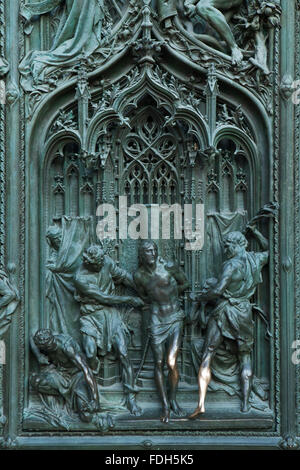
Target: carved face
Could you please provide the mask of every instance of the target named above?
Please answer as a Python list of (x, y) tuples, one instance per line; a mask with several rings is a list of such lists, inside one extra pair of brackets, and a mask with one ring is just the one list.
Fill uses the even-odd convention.
[(259, 31), (260, 29), (260, 17), (257, 15), (253, 20), (251, 24), (253, 30), (255, 31)]
[(143, 247), (143, 263), (149, 266), (154, 266), (156, 262), (158, 255), (156, 247), (154, 244), (148, 244)]
[(54, 336), (53, 335), (51, 331), (52, 330), (42, 329), (36, 333), (34, 337), (34, 341), (38, 348), (44, 350), (44, 351), (48, 351), (52, 350), (55, 346)]
[[(232, 237), (229, 236), (229, 237), (224, 240), (224, 252), (227, 259), (229, 259), (237, 255), (243, 251), (244, 251), (247, 245), (247, 241), (246, 240), (243, 236), (242, 234), (234, 233)], [(240, 235), (240, 238), (237, 236)]]
[(234, 241), (232, 240), (226, 240), (224, 243), (224, 250), (226, 258), (229, 259), (235, 256), (240, 252), (241, 248), (241, 246)]
[(89, 268), (93, 268), (92, 269), (97, 271), (101, 269), (103, 267), (104, 263), (104, 254), (101, 254), (97, 259), (91, 260), (88, 263)]
[(96, 246), (91, 246), (89, 249), (84, 252), (83, 257), (84, 263), (85, 265), (89, 270), (98, 271), (101, 269), (104, 264), (105, 256), (104, 252), (100, 247)]
[(58, 237), (53, 237), (51, 240), (51, 244), (54, 249), (59, 250), (61, 244), (62, 236), (60, 235), (56, 236)]
[(246, 249), (247, 245), (247, 241), (245, 237), (242, 233), (238, 231), (233, 231), (235, 232), (230, 232), (224, 239), (223, 243), (224, 248), (224, 252), (227, 259), (231, 258), (235, 256)]
[(46, 236), (47, 241), (51, 247), (57, 251), (59, 250), (61, 244), (62, 238), (62, 230), (56, 226), (52, 226), (48, 228)]

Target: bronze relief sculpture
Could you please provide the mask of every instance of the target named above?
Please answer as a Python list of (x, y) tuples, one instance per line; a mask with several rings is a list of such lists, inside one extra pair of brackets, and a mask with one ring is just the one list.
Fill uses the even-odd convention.
[(141, 415), (141, 409), (136, 405), (135, 394), (133, 369), (129, 358), (127, 349), (129, 332), (118, 310), (117, 306), (123, 303), (138, 307), (144, 304), (141, 299), (131, 296), (119, 296), (115, 294), (115, 282), (122, 283), (126, 286), (133, 287), (132, 276), (124, 270), (118, 268), (112, 259), (106, 255), (99, 246), (94, 245), (88, 248), (83, 255), (83, 264), (76, 274), (74, 282), (77, 292), (76, 298), (80, 305), (81, 314), (80, 327), (84, 351), (95, 374), (99, 368), (99, 358), (114, 349), (121, 366), (124, 391), (127, 405), (131, 413), (137, 416)]
[[(158, 247), (153, 241), (143, 241), (139, 248), (139, 268), (134, 275), (134, 280), (139, 294), (149, 308), (149, 317), (148, 334), (154, 358), (154, 370), (155, 380), (163, 409), (161, 421), (168, 424), (170, 417), (170, 410), (180, 417), (183, 413), (176, 401), (176, 395), (179, 379), (179, 374), (177, 361), (183, 330), (184, 315), (179, 296), (188, 288), (189, 284), (184, 274), (176, 265), (166, 262), (158, 257)], [(169, 398), (167, 394), (163, 371), (165, 360), (168, 368)]]
[[(152, 445), (209, 446), (239, 439), (248, 445), (273, 445), (282, 434), (296, 436), (296, 427), (289, 424), (296, 411), (294, 396), (299, 376), (290, 354), (298, 332), (298, 272), (299, 196), (298, 134), (288, 127), (298, 112), (293, 102), (297, 91), (296, 60), (288, 49), (289, 40), (294, 45), (300, 10), (293, 0), (21, 0), (17, 2), (0, 2), (0, 27), (4, 13), (12, 15), (5, 38), (0, 35), (1, 98), (7, 101), (0, 109), (0, 265), (5, 267), (0, 273), (0, 340), (6, 347), (7, 364), (0, 363), (0, 407), (3, 411), (3, 437), (12, 439), (19, 434), (24, 447), (35, 437), (38, 445), (60, 445), (59, 438), (83, 447), (125, 445), (128, 434), (135, 447), (151, 440)], [(298, 444), (289, 437), (281, 447)], [(268, 224), (257, 226), (257, 222), (268, 216)], [(10, 397), (10, 387), (16, 388), (16, 398)]]
[(41, 371), (31, 375), (30, 381), (34, 390), (43, 395), (57, 395), (62, 397), (65, 403), (79, 414), (81, 420), (85, 422), (91, 422), (93, 413), (99, 411), (100, 407), (97, 385), (91, 370), (88, 365), (79, 345), (72, 337), (67, 335), (57, 334), (47, 329), (41, 329), (36, 332), (31, 341), (32, 349), (41, 367)]
[(202, 0), (198, 1), (186, 0), (184, 5), (187, 11), (188, 16), (192, 16), (196, 13), (209, 23), (219, 34), (226, 43), (230, 49), (232, 58), (232, 64), (238, 64), (243, 60), (243, 55), (237, 44), (226, 18), (230, 19), (242, 4), (243, 0), (233, 0), (229, 1), (223, 0)]
[[(45, 79), (46, 68), (74, 65), (79, 54), (84, 50), (87, 56), (93, 52), (100, 46), (101, 28), (103, 16), (103, 12), (101, 8), (101, 3), (96, 0), (81, 2), (65, 0), (63, 10), (58, 30), (49, 51), (34, 51), (30, 52), (20, 65), (20, 69), (23, 76), (23, 83), (25, 88), (41, 85)], [(23, 6), (21, 13), (25, 20), (29, 23), (33, 17), (51, 12), (63, 3), (59, 0), (48, 0), (35, 3), (29, 3)]]
[[(42, 323), (55, 335), (72, 338), (85, 362), (100, 397), (100, 406), (80, 421), (94, 425), (98, 414), (108, 407), (120, 427), (131, 416), (137, 426), (149, 418), (159, 424), (157, 406), (162, 406), (161, 425), (182, 419), (189, 423), (187, 417), (194, 403), (188, 387), (196, 387), (194, 369), (202, 355), (199, 379), (201, 398), (200, 409), (202, 413), (211, 370), (222, 349), (217, 347), (229, 334), (240, 348), (232, 370), (241, 365), (241, 386), (228, 386), (229, 370), (220, 362), (223, 374), (217, 387), (218, 393), (242, 396), (242, 411), (248, 411), (250, 391), (254, 390), (264, 403), (256, 403), (256, 409), (269, 411), (266, 392), (260, 383), (261, 377), (252, 378), (251, 354), (255, 335), (252, 331), (250, 297), (254, 295), (262, 264), (256, 267), (257, 273), (252, 273), (255, 262), (240, 261), (252, 256), (243, 247), (242, 254), (232, 257), (225, 274), (219, 274), (223, 240), (241, 231), (253, 210), (246, 196), (256, 181), (250, 167), (259, 172), (255, 150), (257, 138), (240, 106), (233, 107), (219, 96), (216, 66), (210, 66), (205, 86), (189, 87), (159, 67), (160, 34), (170, 35), (170, 45), (180, 31), (179, 22), (189, 29), (187, 10), (196, 21), (205, 20), (214, 45), (218, 42), (231, 50), (233, 63), (228, 70), (243, 66), (241, 40), (234, 28), (237, 13), (245, 7), (239, 2), (153, 2), (145, 1), (140, 11), (132, 1), (128, 10), (123, 3), (91, 2), (88, 7), (100, 11), (103, 25), (108, 18), (127, 23), (127, 14), (139, 32), (131, 48), (142, 64), (112, 82), (104, 78), (99, 91), (96, 82), (91, 85), (88, 74), (99, 51), (107, 49), (87, 50), (83, 42), (91, 36), (103, 37), (96, 28), (98, 15), (85, 21), (83, 11), (72, 7), (71, 2), (62, 2), (60, 11), (71, 26), (69, 38), (62, 38), (63, 16), (59, 17), (53, 46), (35, 59), (28, 54), (24, 60), (46, 72), (31, 75), (38, 81), (32, 83), (37, 91), (29, 99), (43, 100), (41, 86), (49, 84), (53, 71), (59, 64), (54, 62), (68, 44), (72, 55), (70, 65), (62, 57), (62, 65), (77, 77), (75, 107), (60, 109), (51, 122), (47, 137), (51, 150), (46, 164), (51, 178), (46, 178), (46, 197), (43, 203), (47, 221), (45, 232), (48, 248), (44, 254), (46, 299), (43, 304)], [(199, 207), (203, 203), (203, 213), (206, 223), (203, 245), (183, 244), (179, 241), (181, 234), (192, 239), (194, 222), (189, 220), (188, 207)], [(209, 323), (201, 326), (189, 319), (191, 290), (201, 301), (201, 317), (206, 318), (211, 310)], [(46, 16), (55, 6), (53, 2), (25, 5), (21, 13), (29, 20), (33, 11)], [(118, 195), (126, 199), (128, 233), (132, 239), (124, 238), (124, 212), (113, 213)], [(32, 391), (42, 397), (48, 387), (37, 386), (39, 374), (31, 383)], [(224, 127), (237, 133), (232, 140), (221, 138)], [(162, 213), (162, 221), (155, 222), (153, 208), (155, 204)], [(232, 276), (242, 275), (231, 286), (228, 271), (233, 262)], [(208, 280), (203, 292), (200, 288), (209, 273), (220, 280)], [(122, 32), (113, 43), (117, 51), (124, 38)], [(225, 311), (236, 325), (235, 337)], [(201, 40), (203, 35), (194, 32), (189, 39)], [(103, 220), (95, 231), (96, 215)], [(165, 219), (173, 210), (173, 215), (164, 229)], [(174, 233), (164, 240), (166, 227)], [(62, 135), (61, 143), (55, 144), (56, 135)], [(153, 394), (154, 402), (147, 400), (148, 393)], [(79, 32), (82, 38), (72, 45)], [(60, 78), (50, 88), (59, 86)], [(220, 285), (225, 285), (226, 299)], [(69, 392), (73, 396), (73, 387), (68, 385)], [(131, 220), (138, 210), (139, 218)], [(120, 19), (120, 10), (127, 13)], [(119, 404), (124, 398), (125, 408)], [(79, 410), (79, 404), (70, 409)]]
[(224, 249), (226, 258), (219, 279), (208, 279), (200, 293), (198, 300), (211, 300), (216, 302), (209, 320), (202, 355), (202, 360), (198, 375), (199, 397), (198, 408), (190, 415), (192, 419), (205, 412), (205, 399), (211, 376), (210, 368), (212, 360), (217, 349), (223, 341), (229, 340), (235, 342), (237, 346), (237, 354), (240, 365), (241, 386), (242, 394), (242, 412), (249, 412), (249, 400), (252, 384), (252, 374), (251, 353), (253, 349), (254, 335), (254, 326), (251, 299), (255, 292), (257, 285), (262, 282), (261, 272), (268, 260), (269, 254), (267, 250), (269, 244), (256, 228), (249, 225), (247, 230), (256, 237), (265, 251), (258, 253), (247, 252), (246, 248), (248, 243), (244, 235), (240, 232), (230, 232), (224, 239)]
[(9, 274), (2, 268), (4, 267), (0, 268), (0, 338), (2, 338), (8, 330), (12, 319), (12, 316), (16, 310), (19, 302), (19, 294), (14, 282), (11, 278), (15, 270), (14, 266), (9, 266)]

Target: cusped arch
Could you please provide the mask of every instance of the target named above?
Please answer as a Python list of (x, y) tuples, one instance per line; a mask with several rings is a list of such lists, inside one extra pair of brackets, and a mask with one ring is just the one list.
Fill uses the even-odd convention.
[(242, 148), (234, 152), (235, 157), (243, 157), (247, 160), (249, 167), (249, 173), (251, 182), (250, 187), (251, 195), (250, 199), (252, 203), (252, 209), (253, 213), (259, 209), (261, 202), (258, 196), (261, 192), (262, 177), (261, 164), (261, 156), (255, 143), (244, 131), (234, 126), (223, 125), (217, 129), (213, 136), (213, 146), (217, 149), (219, 143), (223, 140), (227, 139), (233, 142)]
[(218, 144), (221, 140), (226, 139), (232, 140), (241, 145), (245, 149), (246, 153), (249, 158), (250, 170), (254, 175), (258, 175), (260, 172), (260, 158), (256, 144), (253, 141), (244, 131), (234, 126), (230, 126), (222, 126), (217, 129), (213, 137), (213, 146), (217, 149)]

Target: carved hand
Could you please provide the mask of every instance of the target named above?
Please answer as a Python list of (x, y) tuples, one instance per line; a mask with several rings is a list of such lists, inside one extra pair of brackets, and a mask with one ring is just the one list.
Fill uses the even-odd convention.
[(47, 356), (41, 354), (38, 359), (39, 364), (42, 365), (49, 365), (50, 363), (47, 357)]
[(46, 268), (52, 271), (53, 273), (55, 270), (55, 266), (56, 268), (55, 264), (49, 263), (47, 265), (46, 263)]

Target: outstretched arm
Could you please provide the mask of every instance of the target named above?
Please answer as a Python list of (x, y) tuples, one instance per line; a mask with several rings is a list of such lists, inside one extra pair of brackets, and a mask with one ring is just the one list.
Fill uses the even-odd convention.
[(76, 288), (82, 295), (90, 298), (104, 305), (110, 306), (114, 305), (118, 305), (122, 303), (131, 304), (135, 306), (139, 306), (136, 297), (126, 296), (109, 295), (104, 293), (99, 289), (97, 285), (88, 283), (84, 275), (77, 274), (74, 280), (74, 284)]
[(175, 264), (172, 271), (173, 276), (176, 280), (178, 288), (178, 292), (180, 296), (185, 290), (187, 290), (190, 286), (189, 282), (187, 279), (184, 272), (177, 266)]
[(147, 303), (148, 296), (143, 283), (142, 279), (142, 275), (138, 272), (136, 273), (134, 273), (133, 277), (134, 283), (134, 287), (138, 294), (145, 303)]
[(248, 225), (247, 228), (247, 233), (248, 233), (254, 237), (256, 239), (263, 250), (266, 251), (268, 250), (268, 241), (256, 227), (251, 225)]
[(218, 282), (214, 285), (209, 286), (203, 289), (200, 293), (198, 300), (213, 300), (219, 297), (221, 297), (230, 283), (234, 272), (234, 268), (232, 263), (226, 263)]
[(132, 275), (125, 270), (119, 267), (115, 262), (111, 260), (112, 264), (111, 265), (111, 273), (113, 278), (116, 283), (121, 284), (121, 283), (127, 287), (135, 288)]

